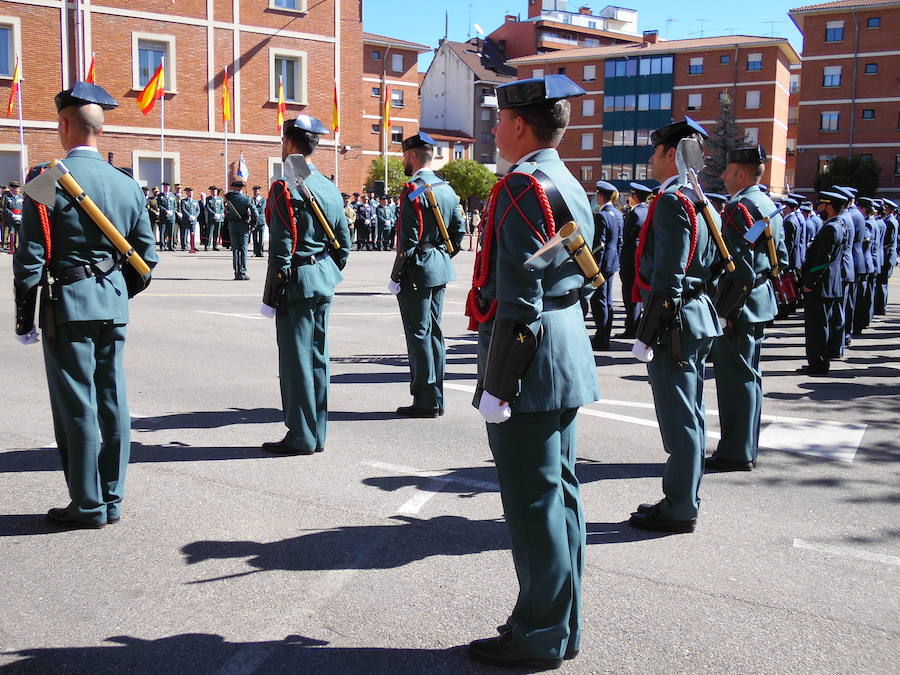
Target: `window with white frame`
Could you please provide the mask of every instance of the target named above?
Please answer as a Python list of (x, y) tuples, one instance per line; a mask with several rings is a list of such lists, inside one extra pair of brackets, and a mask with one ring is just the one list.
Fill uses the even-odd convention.
[(591, 133), (586, 133), (581, 135), (581, 150), (589, 150), (593, 149), (594, 145), (594, 135)]
[(544, 75), (544, 70), (542, 69), (533, 69), (532, 74), (532, 78), (542, 78)]
[(595, 113), (595, 99), (582, 99), (582, 116), (593, 116)]
[(371, 50), (371, 59), (374, 60), (381, 60), (381, 51), (379, 50)]
[(285, 101), (293, 103), (307, 104), (307, 53), (302, 51), (278, 49), (270, 49), (270, 71), (272, 75), (270, 82), (270, 101), (277, 101), (279, 80), (283, 81)]
[(693, 75), (702, 74), (703, 72), (703, 57), (695, 57), (690, 59), (689, 68), (689, 74)]
[(757, 109), (761, 107), (760, 98), (760, 91), (756, 90), (746, 91), (745, 100), (745, 107), (748, 109)]
[(747, 71), (758, 71), (762, 70), (762, 53), (752, 53), (748, 54), (747, 61)]
[(374, 124), (371, 124), (371, 133), (375, 134), (379, 134), (381, 132), (381, 128), (380, 124), (376, 123), (372, 123)]
[(404, 58), (402, 54), (391, 54), (391, 70), (395, 72), (404, 72)]
[(380, 98), (381, 94), (381, 88), (379, 87), (372, 87), (371, 90), (371, 96), (376, 98)]
[(453, 153), (453, 159), (464, 159), (464, 146), (458, 144), (454, 146)]
[(828, 111), (820, 113), (820, 131), (830, 132), (837, 131), (839, 127), (839, 111)]
[(839, 20), (837, 21), (832, 21), (826, 22), (825, 42), (838, 42), (843, 40), (844, 34), (844, 20)]
[(306, 12), (306, 0), (269, 0), (269, 7), (273, 9), (290, 10), (301, 12)]
[(392, 107), (404, 107), (404, 91), (399, 88), (391, 89), (391, 103)]
[(20, 47), (16, 47), (19, 36), (19, 19), (14, 17), (0, 17), (0, 77), (12, 77), (15, 66), (15, 55), (20, 52)]
[(825, 66), (823, 73), (823, 87), (836, 87), (840, 86), (841, 82), (842, 66), (839, 65), (835, 66)]
[(593, 166), (580, 166), (580, 180), (583, 182), (589, 182), (593, 180)]
[(141, 186), (158, 186), (164, 181), (171, 183), (180, 182), (180, 154), (176, 152), (165, 152), (161, 166), (159, 150), (153, 151), (132, 150), (132, 166), (135, 170), (134, 178)]
[(403, 127), (391, 127), (391, 143), (402, 143), (403, 137)]
[(161, 62), (165, 59), (164, 70), (165, 88), (167, 93), (177, 92), (176, 79), (177, 70), (176, 61), (175, 36), (151, 33), (132, 32), (132, 89), (141, 90), (150, 80)]
[(693, 93), (688, 95), (688, 110), (696, 110), (700, 108), (702, 104), (702, 93)]
[(583, 68), (583, 81), (588, 82), (596, 80), (596, 65), (585, 65)]
[(800, 74), (790, 74), (790, 93), (795, 93), (799, 92), (800, 84)]
[(757, 145), (759, 141), (759, 128), (744, 128), (745, 136), (745, 143), (749, 145)]
[(491, 110), (489, 109), (482, 109), (481, 112), (481, 120), (484, 121), (491, 121), (492, 117), (491, 116)]

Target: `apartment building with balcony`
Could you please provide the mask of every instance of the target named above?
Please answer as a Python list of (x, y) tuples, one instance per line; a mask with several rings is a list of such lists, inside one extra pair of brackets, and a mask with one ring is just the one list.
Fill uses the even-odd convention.
[(800, 86), (797, 147), (797, 184), (801, 190), (811, 190), (817, 172), (825, 168), (834, 156), (864, 155), (873, 159), (881, 168), (879, 192), (894, 199), (900, 198), (900, 53), (895, 41), (900, 18), (900, 2), (883, 0), (843, 0), (797, 7), (788, 13), (803, 35), (803, 80)]

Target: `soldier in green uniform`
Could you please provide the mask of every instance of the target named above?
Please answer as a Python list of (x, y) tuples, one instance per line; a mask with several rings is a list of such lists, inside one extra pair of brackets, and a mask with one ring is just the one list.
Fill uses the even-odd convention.
[(253, 194), (251, 200), (257, 213), (257, 219), (252, 231), (253, 248), (255, 257), (263, 257), (263, 248), (267, 224), (266, 219), (266, 207), (267, 199), (261, 193), (262, 186), (257, 185), (253, 187)]
[[(718, 312), (727, 322), (724, 334), (714, 339), (710, 360), (714, 362), (721, 434), (717, 449), (705, 462), (705, 471), (750, 471), (756, 465), (763, 393), (760, 360), (765, 325), (776, 317), (777, 307), (771, 280), (772, 267), (763, 230), (753, 225), (776, 211), (775, 203), (757, 187), (767, 159), (763, 146), (734, 149), (728, 153), (726, 169), (721, 176), (728, 191), (732, 196), (724, 208), (722, 235), (736, 266), (733, 272), (724, 271), (719, 281), (716, 302)], [(780, 215), (774, 215), (772, 229), (780, 228)], [(747, 240), (747, 235), (755, 239), (752, 243)]]
[[(275, 315), (279, 356), (279, 368), (284, 420), (288, 430), (282, 441), (263, 443), (263, 449), (276, 454), (307, 455), (324, 450), (326, 439), (329, 358), (327, 342), (328, 318), (335, 287), (343, 278), (340, 270), (345, 266), (350, 251), (351, 241), (342, 199), (336, 186), (309, 163), (311, 173), (304, 181), (338, 242), (339, 248), (330, 246), (325, 228), (298, 186), (283, 180), (275, 181), (271, 186), (268, 199), (270, 218), (269, 264), (262, 310), (264, 315)], [(310, 156), (317, 148), (320, 135), (328, 131), (318, 119), (306, 115), (284, 122), (282, 141), (282, 159), (286, 161), (292, 155)]]
[[(413, 398), (412, 405), (397, 407), (397, 414), (407, 417), (434, 418), (444, 413), (443, 386), (446, 352), (440, 323), (446, 284), (455, 277), (450, 257), (458, 252), (464, 232), (464, 223), (459, 198), (450, 186), (439, 178), (430, 168), (435, 146), (434, 140), (423, 131), (402, 141), (404, 169), (410, 179), (403, 189), (398, 217), (397, 256), (403, 264), (401, 273), (397, 264), (388, 289), (397, 296), (408, 350), (411, 375), (410, 392)], [(453, 254), (448, 252), (437, 223), (437, 215), (427, 202), (425, 189), (432, 190), (453, 247)]]
[(177, 199), (171, 191), (171, 185), (167, 182), (162, 182), (162, 190), (157, 199), (160, 214), (159, 217), (159, 240), (160, 250), (174, 250), (173, 243), (177, 209)]
[(649, 163), (652, 177), (660, 182), (661, 193), (652, 204), (638, 245), (635, 290), (644, 307), (633, 352), (637, 357), (648, 361), (648, 372), (664, 448), (668, 455), (662, 481), (664, 498), (654, 504), (641, 504), (628, 521), (636, 528), (668, 532), (690, 532), (694, 530), (700, 501), (699, 494), (706, 443), (706, 424), (703, 397), (703, 379), (706, 360), (715, 337), (721, 334), (714, 305), (704, 289), (711, 276), (710, 267), (718, 255), (708, 228), (695, 210), (695, 194), (679, 174), (676, 164), (677, 147), (682, 138), (702, 139), (707, 137), (705, 130), (693, 120), (685, 119), (655, 130), (651, 135), (653, 150)]
[(207, 197), (205, 206), (208, 231), (208, 237), (204, 250), (208, 250), (211, 245), (215, 252), (219, 250), (218, 243), (225, 216), (224, 198), (220, 195), (220, 190), (215, 185), (208, 188), (210, 195)]
[(551, 669), (578, 655), (581, 637), (581, 585), (585, 548), (585, 522), (576, 475), (576, 415), (579, 407), (599, 399), (596, 370), (579, 303), (586, 281), (576, 265), (569, 258), (533, 273), (522, 264), (553, 237), (556, 227), (574, 219), (585, 242), (593, 241), (594, 222), (589, 201), (579, 181), (568, 170), (556, 150), (570, 118), (569, 98), (586, 92), (562, 74), (548, 77), (516, 81), (497, 87), (499, 114), (494, 132), (501, 157), (514, 163), (506, 177), (495, 185), (489, 197), (466, 311), (478, 333), (478, 386), (473, 403), (485, 419), (490, 447), (495, 461), (519, 588), (518, 598), (507, 621), (498, 628), (499, 636), (470, 642), (468, 649), (471, 658), (494, 666)]
[(249, 243), (249, 237), (251, 224), (256, 222), (258, 215), (252, 201), (243, 191), (245, 184), (243, 180), (234, 180), (231, 185), (232, 190), (225, 195), (225, 214), (231, 244), (234, 280), (249, 280), (246, 263)]
[(196, 251), (193, 238), (195, 230), (198, 226), (201, 207), (199, 201), (193, 198), (193, 189), (187, 186), (184, 190), (185, 196), (180, 200), (179, 208), (181, 216), (180, 227), (181, 250), (186, 252), (189, 241), (191, 253)]
[[(71, 500), (65, 508), (51, 508), (47, 515), (51, 523), (67, 527), (97, 528), (119, 521), (124, 493), (124, 479), (130, 451), (130, 426), (123, 361), (129, 297), (150, 282), (137, 276), (130, 266), (123, 271), (121, 255), (82, 208), (63, 190), (57, 187), (54, 206), (49, 208), (28, 199), (24, 205), (20, 245), (13, 260), (17, 311), (16, 333), (25, 344), (39, 341), (33, 323), (38, 286), (43, 286), (41, 306), (44, 357), (56, 440)], [(104, 121), (103, 111), (116, 107), (116, 102), (99, 86), (77, 81), (73, 87), (56, 95), (60, 141), (68, 152), (64, 163), (78, 183), (151, 268), (158, 260), (142, 191), (131, 176), (107, 163), (96, 149)], [(41, 227), (45, 218), (50, 228)]]
[(16, 241), (22, 220), (23, 198), (20, 185), (17, 181), (11, 181), (8, 186), (8, 191), (3, 194), (2, 200), (3, 220), (8, 230), (9, 252), (14, 252), (16, 245)]
[(389, 205), (389, 197), (383, 194), (379, 199), (379, 204), (376, 209), (377, 234), (376, 243), (376, 250), (389, 250), (390, 244), (389, 245), (392, 222), (392, 214)]
[(825, 375), (829, 372), (833, 349), (833, 330), (841, 330), (840, 326), (835, 327), (831, 317), (840, 308), (844, 294), (842, 275), (842, 259), (845, 231), (840, 213), (851, 200), (842, 192), (834, 191), (821, 192), (819, 196), (819, 214), (825, 222), (810, 246), (800, 272), (800, 280), (804, 294), (804, 321), (807, 364), (796, 371), (808, 375)]

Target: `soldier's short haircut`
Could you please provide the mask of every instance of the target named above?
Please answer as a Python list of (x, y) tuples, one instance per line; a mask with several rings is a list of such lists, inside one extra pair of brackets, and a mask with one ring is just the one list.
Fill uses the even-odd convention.
[(568, 99), (561, 99), (553, 102), (542, 103), (519, 107), (507, 108), (514, 114), (522, 118), (529, 126), (537, 139), (542, 142), (552, 146), (558, 145), (570, 120), (570, 112), (571, 108)]
[(295, 128), (285, 131), (285, 135), (302, 155), (306, 156), (311, 155), (317, 149), (319, 142), (319, 135)]
[(95, 135), (99, 134), (102, 130), (104, 122), (104, 116), (103, 109), (98, 105), (92, 104), (77, 106), (71, 106), (64, 108), (61, 114), (65, 115), (74, 126), (81, 132), (85, 134)]
[(434, 156), (434, 148), (430, 146), (418, 146), (408, 150), (416, 156), (418, 161), (423, 164), (431, 161)]

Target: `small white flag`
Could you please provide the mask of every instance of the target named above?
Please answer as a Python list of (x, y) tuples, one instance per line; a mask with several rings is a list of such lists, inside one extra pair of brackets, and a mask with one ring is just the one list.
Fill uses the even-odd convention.
[(246, 163), (244, 157), (243, 153), (241, 153), (238, 164), (237, 173), (237, 177), (244, 181), (248, 179), (249, 175), (249, 171)]

